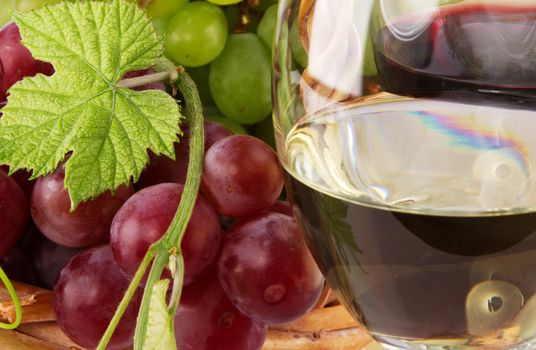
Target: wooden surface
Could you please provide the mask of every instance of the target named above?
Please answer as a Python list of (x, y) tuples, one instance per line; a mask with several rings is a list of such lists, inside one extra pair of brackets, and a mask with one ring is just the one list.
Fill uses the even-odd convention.
[(270, 327), (267, 339), (262, 350), (306, 350), (354, 350), (363, 348), (371, 342), (371, 338), (361, 326), (356, 323), (343, 306), (339, 305), (330, 306), (314, 309), (303, 318), (291, 323), (282, 325), (277, 325)]
[[(326, 287), (315, 309), (301, 319), (291, 323), (272, 326), (269, 330), (267, 339), (262, 350), (358, 350), (366, 347), (370, 350), (371, 338), (361, 326), (357, 324), (349, 314), (336, 300), (333, 294)], [(0, 330), (0, 349), (7, 350), (83, 350), (71, 341), (61, 330), (55, 321), (52, 303), (52, 292), (43, 289), (19, 283), (13, 283), (23, 306), (23, 317), (21, 326), (15, 331)], [(2, 286), (0, 290), (0, 322), (12, 322), (15, 317), (15, 310), (6, 289)]]

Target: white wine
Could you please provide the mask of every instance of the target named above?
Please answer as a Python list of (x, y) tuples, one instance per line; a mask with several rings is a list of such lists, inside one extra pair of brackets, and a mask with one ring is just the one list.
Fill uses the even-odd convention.
[(287, 172), (289, 197), (297, 208), (310, 245), (318, 263), (329, 282), (352, 312), (381, 342), (402, 348), (468, 349), (486, 347), (513, 349), (519, 344), (532, 344), (536, 337), (536, 183), (534, 178), (536, 162), (536, 112), (526, 108), (524, 104), (493, 104), (483, 99), (469, 103), (405, 98), (382, 93), (358, 104), (341, 106), (300, 120), (288, 135), (281, 154)]

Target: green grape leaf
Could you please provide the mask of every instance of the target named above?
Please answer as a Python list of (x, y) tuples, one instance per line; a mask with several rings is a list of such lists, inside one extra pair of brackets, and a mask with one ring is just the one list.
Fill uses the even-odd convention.
[(337, 241), (346, 245), (354, 251), (361, 252), (358, 246), (351, 226), (347, 221), (348, 204), (338, 199), (321, 194), (319, 194), (313, 198), (318, 209), (318, 213), (323, 218), (321, 221), (323, 230), (330, 233)]
[(21, 169), (32, 170), (32, 178), (45, 175), (55, 170), (60, 162), (70, 155), (65, 164), (65, 186), (69, 193), (73, 209), (81, 202), (95, 197), (108, 190), (114, 190), (122, 184), (137, 181), (148, 160), (147, 150), (174, 158), (173, 144), (181, 133), (179, 125), (182, 118), (177, 101), (161, 90), (134, 91), (116, 86), (126, 72), (151, 67), (162, 54), (163, 46), (146, 14), (133, 3), (122, 0), (65, 2), (25, 14), (16, 13), (14, 17), (21, 34), (23, 44), (29, 48), (35, 58), (52, 63), (56, 73), (50, 77), (40, 75), (20, 81), (11, 88), (7, 106), (2, 110), (3, 116), (0, 120), (0, 164), (9, 164), (11, 172)]
[(357, 265), (362, 271), (366, 273), (359, 259), (362, 252), (358, 245), (357, 236), (348, 220), (348, 215), (349, 205), (342, 200), (320, 193), (313, 193), (312, 199), (315, 205), (319, 217), (320, 229), (324, 234), (326, 238), (326, 243), (330, 248), (339, 252), (338, 256), (348, 269), (352, 269), (352, 266)]
[(157, 350), (162, 349), (177, 350), (176, 341), (174, 336), (173, 321), (174, 315), (171, 315), (166, 303), (166, 295), (168, 288), (169, 280), (159, 280), (153, 287), (151, 301), (149, 306), (149, 310), (147, 332), (146, 331), (147, 336), (144, 340), (143, 347), (144, 350)]

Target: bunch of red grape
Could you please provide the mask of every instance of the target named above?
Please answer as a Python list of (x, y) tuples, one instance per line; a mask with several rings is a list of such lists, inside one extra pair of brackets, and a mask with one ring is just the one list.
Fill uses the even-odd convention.
[[(315, 305), (323, 286), (323, 279), (310, 254), (288, 203), (279, 201), (283, 186), (283, 172), (273, 149), (262, 141), (251, 136), (233, 134), (219, 123), (205, 121), (205, 153), (201, 188), (181, 246), (185, 261), (185, 284), (175, 322), (177, 344), (182, 349), (259, 349), (264, 342), (268, 325), (289, 322), (302, 316)], [(176, 211), (184, 189), (189, 147), (188, 126), (182, 126), (186, 136), (175, 146), (176, 160), (151, 155), (151, 162), (137, 184), (121, 187), (113, 194), (109, 192), (70, 211), (70, 199), (64, 187), (64, 170), (61, 164), (55, 172), (32, 183), (27, 181), (27, 174), (18, 177), (20, 185), (0, 169), (0, 257), (2, 266), (13, 276), (54, 289), (54, 305), (59, 325), (72, 340), (86, 348), (95, 348), (149, 246), (164, 235)], [(0, 52), (0, 85), (3, 99), (8, 88), (23, 77), (38, 73), (51, 74), (53, 69), (47, 64), (33, 60), (21, 43), (16, 26), (10, 23), (0, 31), (0, 48), (8, 46), (17, 61), (11, 61)], [(108, 349), (122, 349), (131, 345), (143, 287), (143, 281), (113, 337)], [(162, 278), (170, 278), (170, 273), (166, 270)], [(152, 85), (145, 88), (166, 88)], [(148, 72), (133, 72), (137, 76)]]
[[(175, 318), (177, 342), (181, 349), (215, 349), (217, 345), (223, 349), (259, 349), (265, 341), (267, 325), (290, 322), (302, 316), (314, 306), (323, 286), (323, 279), (310, 254), (295, 220), (290, 214), (290, 207), (277, 201), (283, 187), (283, 174), (275, 153), (268, 145), (251, 136), (232, 135), (221, 126), (212, 122), (206, 122), (206, 144), (208, 148), (205, 156), (201, 192), (198, 197), (181, 246), (185, 261), (185, 272), (183, 296)], [(42, 199), (54, 197), (50, 189), (62, 188), (53, 184), (61, 176), (59, 172), (38, 180), (32, 195), (32, 214), (37, 225), (48, 238), (64, 244), (67, 239), (71, 244), (80, 237), (75, 246), (87, 246), (89, 236), (95, 245), (102, 242), (101, 228), (108, 225), (110, 244), (90, 249), (72, 259), (62, 271), (54, 290), (56, 312), (62, 329), (77, 343), (88, 348), (95, 347), (128, 285), (150, 245), (163, 236), (175, 213), (185, 187), (178, 182), (155, 183), (173, 176), (183, 180), (180, 170), (185, 168), (187, 139), (177, 147), (177, 154), (185, 153), (175, 161), (160, 159), (159, 167), (149, 167), (144, 174), (145, 182), (134, 195), (131, 188), (125, 188), (114, 196), (106, 194), (67, 215), (68, 209)], [(109, 348), (120, 349), (130, 344), (141, 291), (131, 304)], [(95, 230), (79, 236), (75, 233), (82, 232), (81, 222)], [(87, 285), (91, 285), (90, 299), (85, 297)], [(57, 228), (50, 229), (52, 221)], [(66, 220), (65, 215), (76, 220)], [(164, 277), (170, 277), (167, 270)]]

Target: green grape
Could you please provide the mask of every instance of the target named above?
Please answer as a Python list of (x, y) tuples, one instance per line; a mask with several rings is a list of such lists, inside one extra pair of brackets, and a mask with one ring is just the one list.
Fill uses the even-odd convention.
[(221, 53), (224, 48), (228, 33), (228, 27), (226, 18), (222, 10), (216, 5), (203, 1), (195, 1), (185, 5), (169, 20), (166, 33), (165, 42), (165, 49), (166, 53), (175, 63), (191, 67), (195, 67), (202, 66), (211, 62)]
[(276, 149), (275, 142), (275, 137), (274, 132), (273, 121), (272, 117), (266, 118), (257, 125), (254, 132), (254, 136), (262, 140), (268, 144), (273, 148)]
[(201, 100), (203, 106), (208, 106), (216, 104), (213, 99), (210, 91), (209, 82), (209, 65), (204, 65), (206, 66), (188, 68), (187, 71), (196, 84)]
[(277, 15), (278, 7), (276, 3), (267, 9), (258, 25), (257, 32), (258, 36), (259, 36), (271, 51), (272, 47), (275, 31), (277, 19)]
[(147, 11), (147, 15), (152, 19), (168, 19), (173, 15), (182, 7), (188, 3), (188, 0), (151, 0), (149, 4), (146, 9)]
[(308, 56), (303, 46), (299, 32), (298, 25), (298, 21), (294, 21), (294, 22), (291, 28), (290, 35), (290, 41), (291, 51), (294, 58), (298, 65), (302, 67), (307, 67), (308, 63)]
[(164, 37), (165, 36), (168, 22), (167, 19), (154, 19), (152, 22), (153, 25), (157, 33), (160, 37)]
[(60, 2), (62, 0), (16, 0), (11, 2), (14, 4), (14, 9), (20, 12), (27, 12), (36, 9), (40, 8), (46, 5), (52, 5)]
[(225, 48), (219, 57), (211, 63), (209, 76), (210, 90), (218, 108), (225, 116), (241, 124), (254, 124), (265, 118), (271, 112), (271, 67), (269, 54), (263, 43), (255, 34), (250, 33), (230, 34)]
[(46, 5), (52, 5), (57, 3), (62, 0), (0, 0), (0, 7), (2, 8), (0, 11), (0, 27), (2, 26), (11, 20), (12, 10), (15, 10), (19, 12), (27, 12), (36, 9), (40, 8)]
[(238, 3), (242, 1), (243, 0), (206, 0), (209, 2), (218, 5), (229, 5)]
[(204, 118), (218, 123), (222, 125), (234, 134), (236, 134), (247, 135), (248, 133), (244, 127), (237, 123), (227, 118), (215, 115), (209, 115)]

